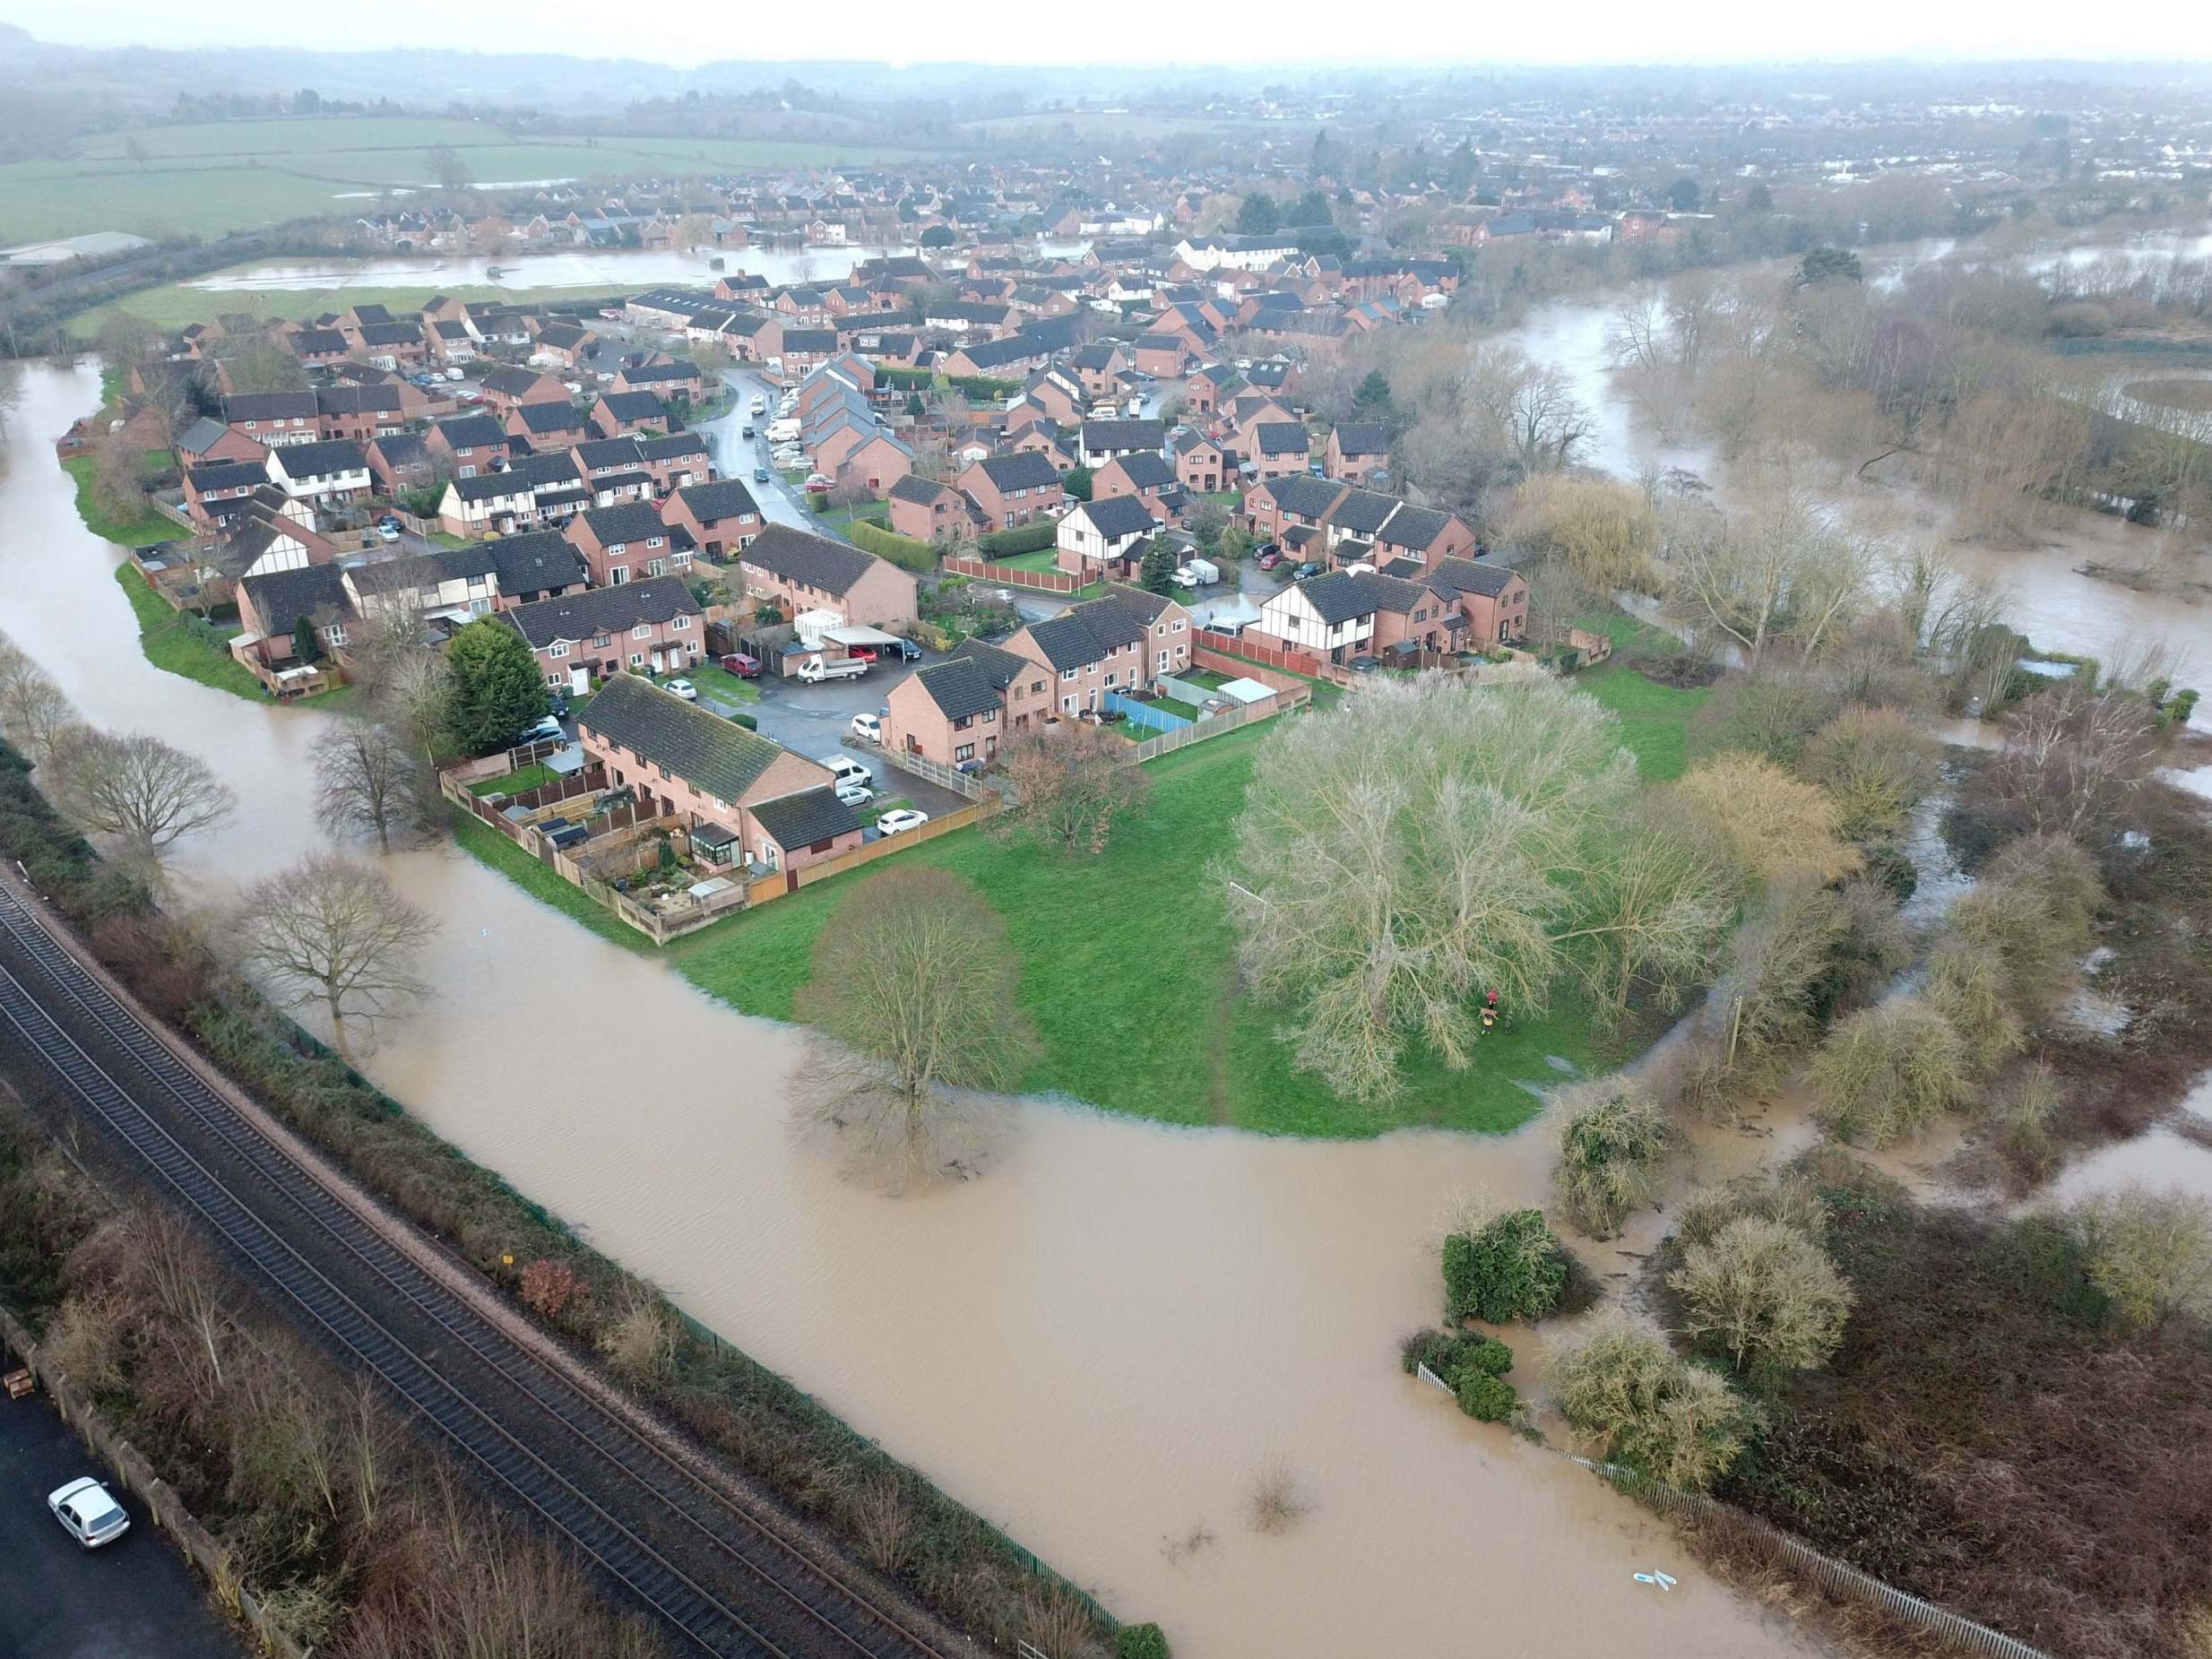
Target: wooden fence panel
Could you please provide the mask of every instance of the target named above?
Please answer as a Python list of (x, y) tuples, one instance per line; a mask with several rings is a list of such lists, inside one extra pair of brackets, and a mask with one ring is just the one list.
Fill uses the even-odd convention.
[(1004, 585), (1027, 587), (1060, 594), (1073, 593), (1084, 584), (1079, 578), (1060, 571), (1038, 571), (998, 565), (972, 557), (948, 556), (941, 563), (945, 571)]

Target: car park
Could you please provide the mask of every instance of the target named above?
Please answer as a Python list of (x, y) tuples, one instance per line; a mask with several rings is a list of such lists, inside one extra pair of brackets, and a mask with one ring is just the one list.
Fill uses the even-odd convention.
[(887, 836), (917, 828), (929, 822), (929, 814), (919, 809), (900, 808), (884, 814), (877, 820), (877, 828), (882, 835)]
[(98, 1548), (115, 1541), (129, 1529), (130, 1518), (98, 1479), (82, 1476), (48, 1494), (48, 1506), (65, 1530), (86, 1550)]
[(870, 742), (880, 744), (882, 736), (880, 717), (875, 713), (863, 712), (853, 716), (849, 726), (854, 735)]
[(696, 701), (698, 695), (696, 687), (687, 678), (675, 678), (665, 682), (664, 688), (671, 694), (686, 701)]

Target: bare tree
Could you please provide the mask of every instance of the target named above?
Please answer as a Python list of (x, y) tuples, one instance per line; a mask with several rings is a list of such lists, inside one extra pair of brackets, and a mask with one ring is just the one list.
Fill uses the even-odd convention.
[(1150, 778), (1135, 764), (1128, 742), (1102, 728), (1078, 722), (1062, 722), (1058, 727), (1018, 733), (1002, 752), (1001, 759), (1014, 792), (1014, 802), (997, 820), (1008, 829), (1024, 831), (1067, 851), (1102, 852), (1116, 820), (1140, 813), (1148, 793)]
[(0, 635), (0, 730), (35, 767), (48, 764), (57, 735), (78, 720), (77, 710), (59, 687), (29, 655), (4, 635)]
[(1573, 380), (1554, 367), (1535, 364), (1510, 346), (1479, 347), (1469, 360), (1460, 395), (1478, 437), (1512, 458), (1525, 475), (1566, 465), (1590, 428), (1589, 415), (1575, 395)]
[(1818, 653), (1863, 593), (1869, 553), (1825, 523), (1810, 498), (1790, 488), (1773, 491), (1750, 512), (1727, 517), (1701, 513), (1672, 516), (1665, 548), (1665, 601), (1671, 614), (1688, 626), (1732, 641), (1743, 651), (1748, 670), (1757, 673), (1772, 641), (1786, 635), (1806, 657)]
[[(1035, 1031), (1018, 1003), (1020, 966), (1000, 917), (972, 886), (945, 870), (905, 864), (857, 886), (841, 902), (813, 953), (810, 980), (795, 998), (796, 1013), (822, 1034), (810, 1044), (798, 1081), (803, 1110), (817, 1120), (877, 1143), (916, 1169), (930, 1162), (933, 1132), (957, 1109), (951, 1090), (1006, 1088), (1020, 1079), (1037, 1047)], [(865, 950), (848, 947), (856, 938), (868, 941)]]
[(402, 603), (380, 606), (361, 622), (359, 642), (351, 647), (351, 661), (363, 687), (365, 697), (379, 721), (402, 736), (426, 759), (435, 753), (446, 728), (450, 704), (450, 688), (445, 655), (430, 647), (420, 612)]
[(220, 822), (235, 808), (236, 794), (204, 761), (148, 734), (108, 734), (81, 723), (63, 730), (53, 740), (50, 756), (56, 805), (87, 832), (112, 838), (125, 856), (156, 867), (177, 840)]
[(363, 832), (375, 834), (381, 851), (390, 852), (395, 835), (403, 838), (428, 824), (436, 798), (421, 753), (390, 728), (365, 720), (340, 719), (317, 738), (308, 752), (315, 780), (317, 820), (333, 837)]
[(352, 1061), (349, 1026), (372, 1029), (424, 992), (412, 974), (414, 957), (437, 928), (436, 919), (400, 896), (382, 874), (367, 865), (333, 853), (315, 853), (250, 886), (242, 895), (238, 936), (246, 966), (265, 981), (272, 997), (289, 1008), (321, 1004), (332, 1022), (334, 1046), (341, 1058)]
[(1974, 781), (1972, 792), (2026, 831), (2053, 832), (2088, 842), (2115, 837), (2156, 768), (2160, 747), (2155, 716), (2143, 699), (2121, 694), (2091, 695), (2071, 681), (2027, 700), (2006, 716), (2004, 747)]

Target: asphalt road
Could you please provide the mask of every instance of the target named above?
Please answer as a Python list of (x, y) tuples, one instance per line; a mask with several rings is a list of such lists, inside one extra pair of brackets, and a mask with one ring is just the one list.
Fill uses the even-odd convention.
[(244, 1659), (246, 1648), (211, 1606), (196, 1577), (135, 1499), (108, 1482), (134, 1523), (125, 1537), (97, 1551), (84, 1551), (65, 1534), (45, 1507), (45, 1495), (79, 1475), (110, 1480), (40, 1392), (14, 1402), (0, 1398), (0, 1654), (39, 1659)]

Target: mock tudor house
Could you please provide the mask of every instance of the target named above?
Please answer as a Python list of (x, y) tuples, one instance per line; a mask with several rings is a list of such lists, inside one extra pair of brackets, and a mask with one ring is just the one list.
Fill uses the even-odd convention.
[(327, 507), (367, 497), (374, 482), (367, 458), (361, 445), (348, 438), (274, 447), (266, 463), (269, 479), (291, 497)]
[[(746, 860), (769, 868), (794, 869), (860, 843), (861, 828), (856, 815), (839, 819), (810, 802), (772, 812), (770, 824), (761, 822), (756, 808), (818, 791), (834, 793), (828, 769), (632, 674), (609, 678), (578, 720), (578, 738), (588, 762), (605, 765), (609, 782), (632, 787), (645, 811), (678, 817), (689, 829), (723, 832), (701, 837), (714, 844), (736, 843)], [(789, 846), (778, 834), (815, 835), (816, 840)]]
[(1076, 504), (1059, 521), (1057, 532), (1056, 566), (1087, 582), (1101, 576), (1122, 574), (1129, 564), (1142, 557), (1143, 545), (1161, 525), (1139, 496), (1127, 495)]
[(894, 630), (916, 619), (918, 583), (914, 575), (859, 549), (779, 524), (770, 524), (741, 553), (740, 563), (748, 592), (780, 606), (789, 619), (810, 610), (836, 614), (842, 626), (864, 626)]
[(704, 652), (705, 618), (683, 579), (673, 575), (644, 579), (615, 587), (583, 589), (525, 604), (501, 613), (530, 644), (550, 688), (568, 687), (576, 670), (609, 681), (621, 670), (677, 672), (697, 666)]

